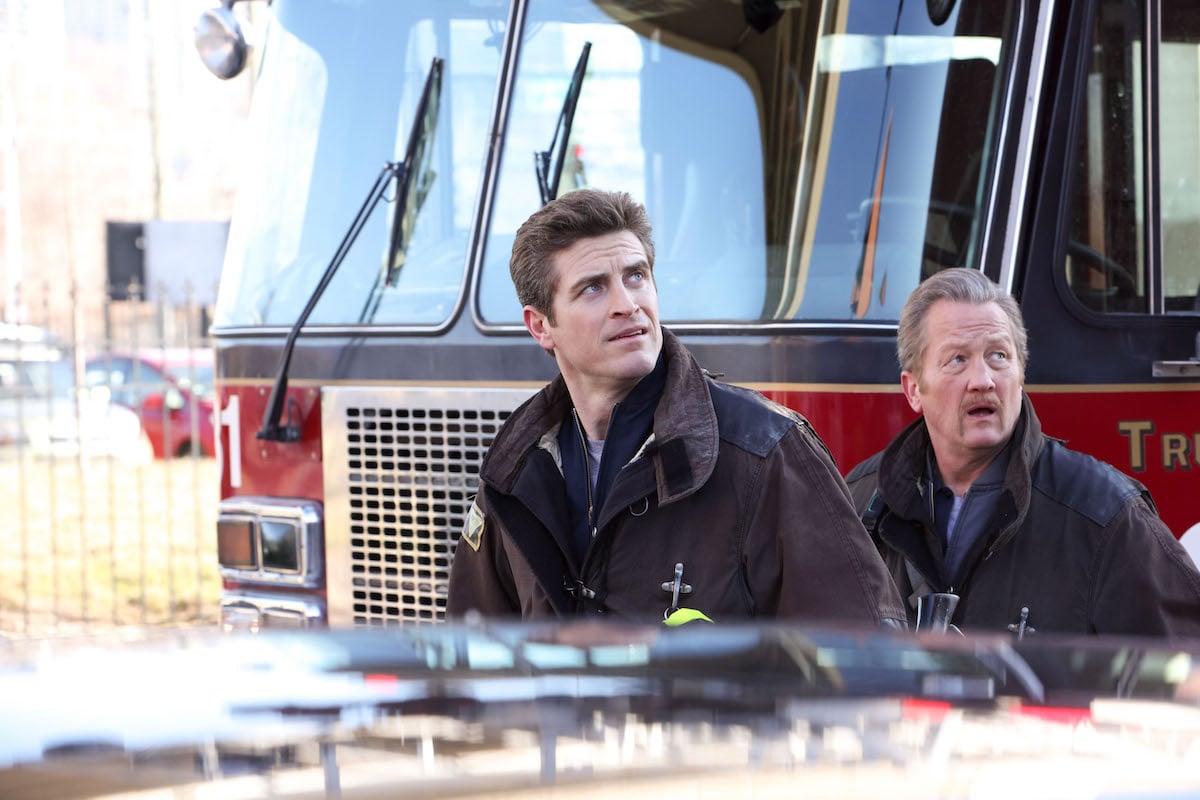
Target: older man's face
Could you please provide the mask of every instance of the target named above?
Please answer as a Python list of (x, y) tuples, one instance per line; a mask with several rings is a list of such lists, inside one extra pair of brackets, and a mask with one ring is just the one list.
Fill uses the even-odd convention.
[(924, 416), (938, 462), (975, 463), (989, 460), (1003, 448), (1013, 433), (1020, 411), (1023, 380), (1023, 367), (1005, 312), (995, 303), (976, 304), (939, 300), (931, 306), (924, 322), (926, 346), (918, 375), (902, 373), (902, 384), (911, 408)]

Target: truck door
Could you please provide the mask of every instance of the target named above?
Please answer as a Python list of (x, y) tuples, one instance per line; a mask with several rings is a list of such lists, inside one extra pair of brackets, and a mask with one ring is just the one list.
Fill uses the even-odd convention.
[(1055, 81), (1056, 91), (1034, 203), (1032, 234), (1016, 284), (1030, 331), (1031, 354), (1026, 383), (1046, 430), (1146, 483), (1175, 536), (1200, 537), (1200, 351), (1200, 67), (1200, 7), (1190, 0), (1098, 0), (1069, 4), (1063, 51)]

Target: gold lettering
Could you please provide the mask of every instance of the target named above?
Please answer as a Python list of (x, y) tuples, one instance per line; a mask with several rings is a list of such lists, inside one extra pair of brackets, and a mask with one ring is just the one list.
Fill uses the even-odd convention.
[(1188, 458), (1189, 443), (1187, 435), (1182, 433), (1167, 433), (1162, 435), (1162, 461), (1164, 469), (1172, 472), (1177, 466), (1184, 469), (1190, 469)]
[(1130, 465), (1133, 470), (1140, 472), (1145, 470), (1145, 437), (1154, 433), (1154, 425), (1152, 421), (1143, 420), (1141, 421), (1118, 421), (1117, 426), (1120, 434), (1130, 439)]

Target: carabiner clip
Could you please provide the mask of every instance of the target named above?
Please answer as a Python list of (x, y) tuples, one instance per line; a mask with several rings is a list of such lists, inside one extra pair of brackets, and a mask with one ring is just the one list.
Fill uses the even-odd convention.
[(682, 578), (684, 567), (682, 561), (675, 564), (674, 573), (674, 577), (672, 581), (662, 583), (661, 587), (663, 591), (670, 592), (672, 596), (671, 605), (664, 613), (664, 621), (668, 618), (675, 612), (679, 610), (679, 598), (681, 594), (688, 594), (692, 592), (691, 585), (683, 583)]

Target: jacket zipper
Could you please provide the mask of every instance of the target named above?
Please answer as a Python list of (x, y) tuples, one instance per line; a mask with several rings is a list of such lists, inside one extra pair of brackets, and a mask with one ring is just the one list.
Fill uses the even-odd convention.
[[(575, 423), (576, 432), (579, 437), (584, 460), (585, 474), (585, 489), (587, 501), (587, 523), (593, 542), (598, 534), (595, 525), (595, 514), (593, 492), (591, 484), (590, 455), (587, 438), (578, 415), (577, 409), (572, 408), (572, 413)], [(585, 564), (588, 557), (585, 552), (584, 559)]]

